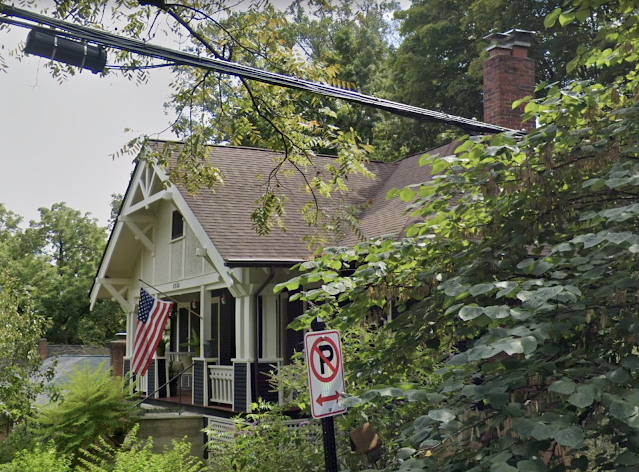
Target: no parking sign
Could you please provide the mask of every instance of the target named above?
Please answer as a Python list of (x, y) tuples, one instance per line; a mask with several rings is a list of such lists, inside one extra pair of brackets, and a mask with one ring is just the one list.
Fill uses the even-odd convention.
[(339, 332), (335, 330), (327, 330), (329, 331), (311, 332), (305, 334), (305, 348), (311, 403), (311, 410), (313, 418), (322, 418), (336, 415), (345, 412), (347, 408), (338, 406), (339, 397), (345, 390), (341, 340)]

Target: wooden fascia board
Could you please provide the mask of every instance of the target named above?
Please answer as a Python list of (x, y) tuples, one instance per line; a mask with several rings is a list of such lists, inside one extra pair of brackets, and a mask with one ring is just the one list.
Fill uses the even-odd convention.
[(106, 252), (98, 271), (97, 277), (90, 296), (90, 310), (92, 310), (97, 300), (97, 296), (101, 286), (100, 280), (105, 278), (106, 272), (115, 249), (116, 243), (119, 237), (124, 224), (117, 221), (114, 231), (107, 244)]
[(115, 227), (108, 242), (105, 254), (97, 273), (96, 282), (93, 287), (90, 296), (90, 311), (94, 308), (101, 286), (100, 279), (104, 279), (115, 249), (116, 243), (121, 234), (124, 223), (121, 219), (126, 219), (125, 214), (130, 207), (130, 201), (133, 197), (134, 192), (132, 191), (140, 180), (140, 178), (146, 167), (145, 165), (137, 165), (135, 171), (134, 177), (130, 180), (129, 185), (125, 194), (126, 198), (122, 203), (120, 214), (116, 222)]

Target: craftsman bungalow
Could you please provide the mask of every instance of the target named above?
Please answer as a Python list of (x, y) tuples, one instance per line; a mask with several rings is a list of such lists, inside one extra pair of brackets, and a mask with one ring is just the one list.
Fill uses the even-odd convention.
[[(148, 373), (137, 380), (139, 390), (159, 400), (170, 400), (176, 394), (168, 386), (161, 388), (178, 367), (194, 366), (180, 381), (180, 387), (189, 393), (184, 402), (204, 409), (214, 418), (249, 411), (251, 402), (260, 397), (272, 401), (281, 401), (281, 393), (272, 391), (265, 373), (289, 362), (294, 352), (301, 350), (303, 334), (287, 328), (288, 324), (306, 309), (302, 301), (290, 302), (288, 293), (273, 294), (274, 285), (292, 278), (291, 266), (310, 258), (310, 251), (302, 239), (310, 230), (302, 221), (301, 210), (309, 197), (298, 190), (304, 185), (303, 175), (296, 171), (282, 183), (288, 198), (284, 222), (287, 232), (274, 229), (268, 236), (258, 236), (253, 229), (250, 216), (263, 185), (255, 176), (269, 174), (281, 156), (269, 150), (224, 146), (209, 146), (208, 157), (210, 164), (219, 168), (226, 180), (212, 193), (203, 190), (193, 197), (179, 185), (167, 185), (167, 175), (161, 167), (139, 163), (133, 174), (90, 295), (92, 303), (101, 298), (111, 298), (118, 301), (126, 313), (127, 335), (124, 371), (129, 371), (140, 286), (161, 298), (178, 300), (167, 326), (170, 340), (164, 355), (155, 355)], [(391, 234), (400, 235), (410, 221), (403, 213), (406, 205), (397, 199), (386, 200), (388, 190), (422, 182), (430, 179), (430, 169), (419, 166), (419, 154), (394, 163), (370, 162), (369, 169), (377, 176), (373, 180), (360, 175), (348, 177), (350, 192), (342, 200), (322, 200), (319, 205), (362, 205), (361, 230), (369, 238)], [(494, 124), (519, 129), (520, 111), (509, 108), (513, 100), (532, 91), (534, 84), (534, 67), (525, 54), (527, 45), (518, 40), (517, 34), (497, 35), (485, 66), (486, 114)], [(159, 148), (170, 146), (174, 160), (183, 144), (151, 140), (150, 145)], [(445, 156), (453, 153), (457, 143), (450, 143), (430, 152)], [(333, 244), (353, 244), (357, 238), (346, 231)], [(313, 164), (320, 170), (332, 162), (332, 157), (318, 156)], [(510, 87), (514, 96), (499, 94)], [(490, 90), (496, 83), (498, 90)]]

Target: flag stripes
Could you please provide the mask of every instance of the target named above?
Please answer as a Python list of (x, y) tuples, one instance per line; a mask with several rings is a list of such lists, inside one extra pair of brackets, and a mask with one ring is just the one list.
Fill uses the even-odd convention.
[(151, 360), (164, 330), (168, 317), (173, 305), (173, 302), (166, 302), (155, 299), (141, 287), (138, 316), (131, 366), (131, 371), (141, 376), (147, 373)]

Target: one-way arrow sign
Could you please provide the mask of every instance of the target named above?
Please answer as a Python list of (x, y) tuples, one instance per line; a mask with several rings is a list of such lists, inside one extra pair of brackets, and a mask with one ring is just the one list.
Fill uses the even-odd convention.
[(319, 395), (316, 401), (321, 407), (325, 403), (331, 401), (338, 401), (340, 396), (339, 392), (336, 391), (334, 395), (328, 396), (322, 396), (322, 394)]
[(311, 401), (311, 410), (313, 418), (322, 418), (336, 415), (345, 412), (346, 408), (340, 406), (338, 402), (341, 393), (345, 391), (345, 387), (340, 334), (335, 329), (326, 331), (310, 332), (305, 334), (305, 351)]

